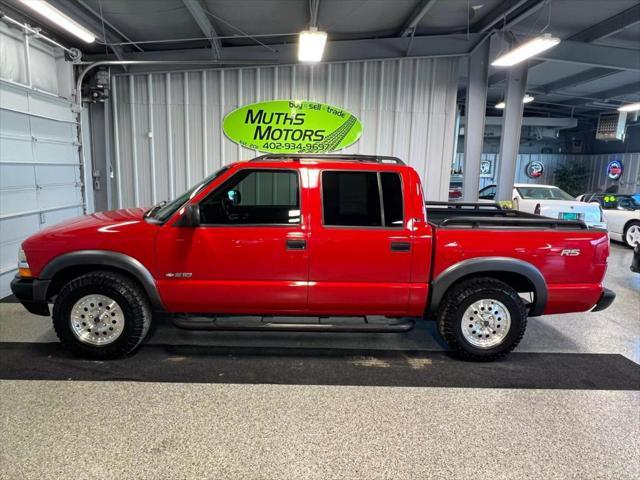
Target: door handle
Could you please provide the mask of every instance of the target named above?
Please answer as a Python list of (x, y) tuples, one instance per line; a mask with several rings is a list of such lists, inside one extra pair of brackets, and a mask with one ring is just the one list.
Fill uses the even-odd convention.
[(391, 243), (391, 251), (403, 252), (410, 251), (411, 246), (409, 242), (393, 241)]
[(306, 240), (288, 239), (286, 241), (286, 246), (287, 250), (305, 250), (306, 248)]

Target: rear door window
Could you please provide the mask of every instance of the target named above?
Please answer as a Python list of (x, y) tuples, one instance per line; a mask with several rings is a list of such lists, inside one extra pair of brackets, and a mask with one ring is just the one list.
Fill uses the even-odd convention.
[(392, 172), (323, 171), (322, 178), (323, 223), (327, 226), (360, 227), (378, 227), (399, 228), (403, 226), (403, 207), (402, 184), (399, 174)]
[(402, 182), (399, 174), (390, 172), (380, 173), (384, 211), (384, 222), (386, 227), (401, 227), (403, 224), (403, 205)]

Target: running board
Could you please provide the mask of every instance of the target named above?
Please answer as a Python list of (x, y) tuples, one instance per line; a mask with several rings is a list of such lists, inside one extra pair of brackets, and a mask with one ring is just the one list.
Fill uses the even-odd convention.
[(194, 330), (254, 331), (305, 332), (342, 332), (346, 333), (357, 332), (380, 333), (399, 333), (406, 332), (414, 328), (416, 322), (412, 319), (390, 319), (386, 322), (369, 322), (366, 317), (357, 317), (358, 321), (353, 317), (346, 319), (336, 319), (343, 320), (332, 324), (327, 317), (309, 317), (310, 323), (291, 321), (277, 321), (272, 317), (229, 317), (225, 316), (217, 317), (211, 317), (182, 315), (170, 318), (175, 326), (183, 329)]

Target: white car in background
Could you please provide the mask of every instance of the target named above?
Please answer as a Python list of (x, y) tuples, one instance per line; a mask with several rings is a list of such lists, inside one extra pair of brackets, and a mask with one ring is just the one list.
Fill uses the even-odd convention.
[[(513, 209), (556, 219), (573, 220), (581, 220), (591, 227), (607, 229), (603, 216), (603, 212), (599, 205), (581, 202), (559, 188), (551, 185), (525, 184), (515, 184), (512, 195)], [(496, 185), (489, 185), (479, 191), (479, 200), (491, 200), (495, 199)]]
[(640, 245), (640, 203), (636, 201), (632, 195), (623, 195), (608, 193), (592, 193), (578, 196), (577, 199), (583, 202), (597, 204), (602, 208), (610, 237), (615, 240), (623, 242), (631, 248)]

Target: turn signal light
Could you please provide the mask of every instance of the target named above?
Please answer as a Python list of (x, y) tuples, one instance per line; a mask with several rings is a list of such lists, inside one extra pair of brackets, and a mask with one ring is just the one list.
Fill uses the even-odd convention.
[(18, 270), (19, 276), (22, 278), (33, 278), (33, 275), (29, 267), (20, 267)]

